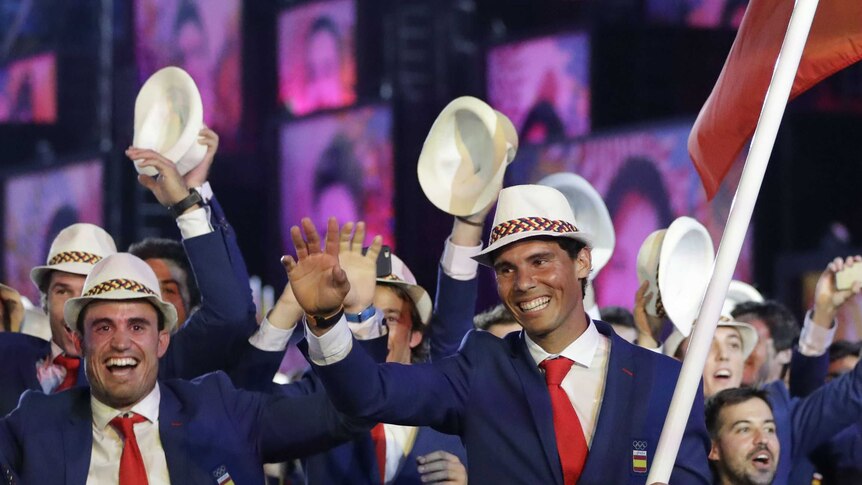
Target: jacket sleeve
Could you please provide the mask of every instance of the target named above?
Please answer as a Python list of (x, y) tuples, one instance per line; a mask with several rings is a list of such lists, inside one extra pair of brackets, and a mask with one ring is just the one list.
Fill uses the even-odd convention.
[(465, 335), (472, 329), (477, 295), (478, 277), (465, 281), (456, 280), (446, 274), (442, 267), (438, 264), (438, 282), (432, 320), (429, 330), (430, 334), (430, 355), (432, 361), (444, 358), (455, 353), (458, 349)]
[(829, 362), (828, 353), (815, 357), (811, 357), (801, 354), (798, 350), (794, 348), (790, 364), (789, 389), (792, 397), (805, 397), (824, 385), (828, 370)]

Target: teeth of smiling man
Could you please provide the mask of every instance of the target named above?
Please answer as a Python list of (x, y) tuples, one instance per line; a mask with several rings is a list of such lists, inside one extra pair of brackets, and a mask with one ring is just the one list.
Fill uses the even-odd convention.
[(136, 360), (132, 358), (112, 358), (107, 361), (107, 366), (116, 367), (133, 366), (137, 364)]
[(762, 454), (758, 454), (755, 458), (756, 461), (760, 461), (765, 462), (769, 460), (769, 456), (765, 453), (760, 453)]
[(526, 312), (542, 308), (548, 304), (551, 298), (547, 297), (540, 297), (533, 300), (526, 302), (519, 303), (519, 307), (522, 311)]
[(730, 377), (730, 371), (725, 369), (723, 369), (718, 371), (714, 374), (715, 376), (716, 377)]

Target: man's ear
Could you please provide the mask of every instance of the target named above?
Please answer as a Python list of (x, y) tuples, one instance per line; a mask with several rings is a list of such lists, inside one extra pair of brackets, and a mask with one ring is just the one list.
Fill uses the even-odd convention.
[(159, 331), (158, 353), (157, 354), (159, 358), (163, 357), (167, 350), (169, 346), (170, 338), (170, 332), (166, 329), (162, 329), (164, 330)]
[(80, 357), (84, 355), (83, 351), (83, 347), (82, 343), (83, 337), (76, 329), (71, 334), (75, 350)]
[(423, 338), (423, 332), (413, 330), (411, 332), (409, 344), (410, 348), (413, 349), (417, 347), (422, 342)]
[(578, 279), (587, 278), (589, 275), (592, 267), (591, 264), (591, 250), (589, 247), (585, 247), (580, 250), (575, 259), (575, 264), (576, 276)]
[(721, 461), (721, 455), (720, 450), (715, 440), (711, 440), (711, 447), (708, 456), (708, 460), (713, 461)]
[(786, 349), (776, 353), (776, 361), (782, 365), (786, 365), (790, 363), (792, 356), (792, 349)]

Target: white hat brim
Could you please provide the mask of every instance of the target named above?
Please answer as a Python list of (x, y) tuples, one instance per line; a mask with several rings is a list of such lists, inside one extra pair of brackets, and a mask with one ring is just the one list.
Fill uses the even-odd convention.
[(39, 290), (42, 291), (47, 279), (52, 271), (57, 271), (80, 275), (86, 277), (94, 267), (94, 264), (79, 262), (64, 262), (54, 265), (45, 265), (32, 268), (30, 275), (30, 279)]
[(584, 232), (567, 232), (563, 233), (550, 231), (526, 231), (518, 233), (504, 236), (499, 239), (484, 249), (477, 255), (472, 258), (480, 264), (493, 268), (493, 262), (490, 255), (495, 251), (505, 246), (528, 238), (545, 237), (553, 237), (557, 238), (561, 237), (568, 238), (583, 242), (587, 246), (592, 248), (593, 239), (591, 235)]
[(381, 284), (392, 285), (402, 287), (409, 295), (419, 315), (423, 325), (427, 325), (431, 318), (433, 310), (433, 305), (430, 296), (425, 289), (418, 285), (399, 280), (380, 278), (379, 277), (376, 281)]
[(67, 325), (71, 328), (75, 329), (80, 313), (84, 307), (92, 301), (135, 300), (146, 300), (154, 304), (159, 312), (163, 315), (165, 323), (165, 329), (172, 333), (177, 324), (177, 311), (173, 304), (165, 302), (160, 299), (155, 295), (144, 295), (138, 292), (121, 289), (94, 296), (86, 296), (71, 298), (66, 301), (64, 308), (64, 318)]

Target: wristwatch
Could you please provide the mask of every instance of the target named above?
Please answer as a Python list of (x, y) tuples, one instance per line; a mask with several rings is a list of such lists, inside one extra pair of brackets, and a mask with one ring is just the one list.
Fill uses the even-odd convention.
[(167, 207), (168, 210), (174, 218), (176, 218), (183, 214), (188, 209), (199, 204), (203, 205), (203, 200), (200, 194), (194, 190), (190, 190), (188, 196), (174, 204)]
[(336, 324), (341, 318), (344, 313), (344, 309), (341, 305), (335, 312), (329, 315), (313, 315), (306, 313), (306, 318), (310, 323), (314, 323), (314, 326), (318, 328), (327, 328)]

